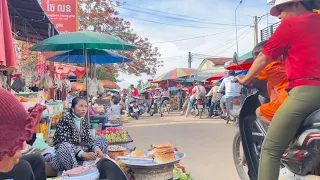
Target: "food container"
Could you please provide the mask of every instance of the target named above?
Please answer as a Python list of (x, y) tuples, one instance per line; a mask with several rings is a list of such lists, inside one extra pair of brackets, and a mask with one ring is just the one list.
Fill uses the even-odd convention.
[(116, 145), (109, 145), (108, 148), (108, 155), (111, 159), (116, 160), (116, 157), (119, 156), (125, 156), (125, 151), (128, 150), (124, 147)]
[(110, 151), (109, 150), (108, 155), (111, 159), (116, 160), (116, 157), (119, 156), (125, 156), (125, 151)]

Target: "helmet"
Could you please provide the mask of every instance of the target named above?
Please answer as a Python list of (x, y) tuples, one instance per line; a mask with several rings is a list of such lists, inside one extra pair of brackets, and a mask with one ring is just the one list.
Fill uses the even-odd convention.
[(228, 76), (235, 76), (235, 71), (234, 70), (230, 70), (228, 73)]

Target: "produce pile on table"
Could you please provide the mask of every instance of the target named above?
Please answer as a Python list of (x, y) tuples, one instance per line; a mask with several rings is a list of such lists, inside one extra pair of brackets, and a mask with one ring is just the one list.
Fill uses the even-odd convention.
[(105, 130), (97, 130), (98, 137), (99, 136), (106, 136), (107, 139), (109, 143), (122, 142), (128, 142), (132, 141), (127, 131), (119, 128), (108, 128)]

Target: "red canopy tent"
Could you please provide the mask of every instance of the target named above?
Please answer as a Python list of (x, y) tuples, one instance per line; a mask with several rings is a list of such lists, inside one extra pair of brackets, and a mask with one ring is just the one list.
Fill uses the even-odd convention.
[(219, 80), (224, 77), (224, 76), (228, 74), (228, 72), (225, 72), (221, 73), (214, 75), (211, 77), (205, 80), (210, 82), (214, 80)]
[(0, 53), (0, 70), (1, 68), (3, 69), (15, 67), (17, 66), (14, 46), (12, 32), (10, 22), (8, 7), (7, 0), (1, 0), (0, 3)]
[(237, 63), (239, 64), (234, 63), (229, 65), (229, 66), (226, 67), (227, 70), (236, 70), (234, 71), (241, 70), (247, 70), (251, 68), (249, 67), (251, 67), (253, 63), (253, 59), (252, 58), (247, 60), (242, 60)]

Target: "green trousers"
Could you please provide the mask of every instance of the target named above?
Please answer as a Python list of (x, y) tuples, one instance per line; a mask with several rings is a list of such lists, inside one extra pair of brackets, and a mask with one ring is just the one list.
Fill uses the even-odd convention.
[(301, 86), (293, 89), (289, 92), (289, 96), (276, 113), (272, 121), (263, 144), (259, 168), (259, 173), (258, 180), (278, 180), (279, 173), (280, 167), (280, 160), (283, 154), (288, 147), (290, 143), (294, 138), (300, 127), (303, 121), (313, 112), (320, 108), (320, 87), (314, 86)]

